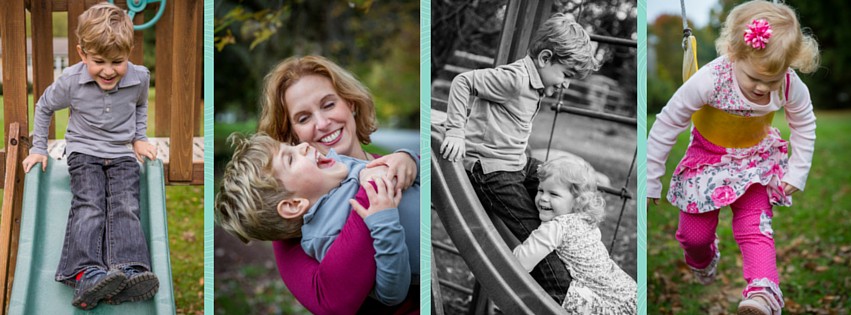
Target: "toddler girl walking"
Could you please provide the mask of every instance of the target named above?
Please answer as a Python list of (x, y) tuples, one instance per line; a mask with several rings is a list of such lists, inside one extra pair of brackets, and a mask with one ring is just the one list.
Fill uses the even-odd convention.
[[(656, 204), (661, 193), (660, 177), (665, 173), (665, 161), (679, 134), (692, 123), (691, 138), (686, 154), (674, 170), (667, 199), (681, 210), (676, 237), (685, 253), (685, 259), (700, 283), (707, 284), (714, 280), (720, 255), (715, 234), (720, 207), (730, 206), (733, 213), (732, 225), (734, 237), (742, 252), (743, 272), (747, 285), (742, 292), (743, 298), (738, 307), (738, 314), (779, 314), (784, 304), (776, 263), (776, 254), (771, 223), (773, 215), (772, 205), (791, 206), (791, 193), (804, 189), (813, 154), (816, 124), (808, 89), (795, 72), (811, 73), (817, 69), (819, 56), (817, 42), (802, 31), (794, 11), (786, 5), (762, 1), (750, 1), (735, 7), (728, 16), (716, 45), (719, 57), (703, 67), (676, 92), (658, 116), (650, 131), (647, 147), (647, 197)], [(771, 124), (775, 112), (784, 109), (791, 131), (791, 159), (788, 153), (788, 144)]]

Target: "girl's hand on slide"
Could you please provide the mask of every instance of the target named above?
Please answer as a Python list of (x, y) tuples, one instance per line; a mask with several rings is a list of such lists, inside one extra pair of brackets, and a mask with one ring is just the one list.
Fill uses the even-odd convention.
[(465, 144), (464, 139), (455, 137), (446, 137), (441, 147), (440, 153), (444, 159), (454, 162), (456, 162), (465, 155)]
[(781, 186), (787, 196), (799, 191), (796, 187), (792, 186), (792, 185), (782, 181)]
[(392, 183), (395, 181), (394, 190), (403, 190), (412, 186), (416, 178), (417, 170), (416, 162), (413, 159), (409, 154), (402, 152), (392, 153), (372, 161), (365, 167), (370, 168), (380, 166), (387, 166), (388, 169), (384, 176)]
[(24, 169), (25, 173), (28, 173), (33, 166), (38, 163), (41, 163), (43, 172), (46, 171), (46, 167), (48, 159), (46, 155), (32, 153), (25, 158), (22, 162)]
[(384, 178), (379, 178), (375, 180), (375, 187), (369, 183), (362, 183), (366, 191), (370, 204), (370, 208), (366, 209), (355, 200), (351, 198), (349, 201), (352, 206), (361, 217), (365, 218), (380, 211), (393, 208), (397, 208), (402, 196), (400, 189), (393, 189), (391, 184)]

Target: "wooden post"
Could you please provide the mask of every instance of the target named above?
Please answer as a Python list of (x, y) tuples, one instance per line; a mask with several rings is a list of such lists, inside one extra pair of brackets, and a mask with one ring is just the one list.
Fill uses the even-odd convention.
[(0, 284), (2, 284), (2, 295), (0, 295), (1, 314), (5, 314), (10, 300), (15, 271), (17, 250), (20, 233), (21, 214), (24, 171), (20, 164), (27, 151), (20, 141), (20, 123), (13, 122), (8, 130), (6, 146), (6, 171), (4, 181), (5, 188), (3, 196), (4, 200), (0, 222), (0, 271)]
[(172, 98), (169, 104), (171, 115), (169, 181), (174, 182), (190, 182), (192, 178), (193, 129), (196, 89), (200, 89), (200, 83), (195, 81), (197, 64), (196, 46), (199, 40), (197, 31), (203, 20), (196, 13), (196, 7), (202, 4), (202, 0), (187, 0), (185, 1), (175, 1), (173, 19), (173, 38), (178, 39), (173, 42), (173, 67), (171, 85), (172, 83)]
[[(27, 82), (25, 9), (23, 0), (8, 1), (0, 1), (0, 39), (2, 43), (4, 95), (4, 129), (10, 131), (5, 135), (6, 151), (6, 178), (24, 175), (19, 166), (22, 158), (17, 151), (18, 146), (12, 147), (9, 139), (14, 139), (18, 143), (16, 130), (28, 130), (27, 92), (26, 87)], [(6, 181), (4, 188), (4, 203), (0, 227), (0, 275), (0, 307), (4, 314), (11, 294), (11, 285), (13, 280), (20, 218), (20, 203), (22, 199), (23, 180), (19, 176), (16, 180)]]
[(154, 128), (154, 133), (156, 137), (165, 137), (169, 135), (171, 129), (170, 123), (172, 99), (172, 84), (170, 84), (172, 77), (173, 61), (172, 50), (174, 31), (173, 33), (174, 20), (173, 15), (174, 1), (167, 1), (164, 11), (159, 21), (155, 24), (156, 36), (156, 44), (155, 46), (157, 63), (156, 68), (156, 104)]
[[(197, 63), (196, 78), (197, 85), (195, 91), (195, 105), (193, 121), (195, 125), (195, 130), (194, 137), (200, 137), (204, 126), (203, 119), (204, 110), (203, 109), (203, 92), (202, 94), (203, 86), (203, 73), (204, 71), (203, 66), (204, 54), (203, 27), (198, 27), (197, 30), (196, 38), (200, 39), (196, 49), (196, 54), (197, 58), (195, 58)], [(203, 5), (196, 5), (196, 10), (195, 14), (200, 18), (200, 25), (203, 25), (204, 16), (203, 9)]]
[[(144, 41), (144, 31), (134, 31), (134, 47), (131, 53), (130, 61), (137, 65), (144, 65), (144, 49), (143, 45)], [(140, 24), (144, 23), (144, 11), (136, 13), (132, 22), (135, 24)]]
[(69, 66), (77, 63), (81, 61), (76, 49), (79, 41), (76, 34), (76, 28), (79, 23), (79, 15), (83, 13), (86, 7), (84, 1), (71, 1), (67, 3), (68, 19), (68, 32)]
[[(32, 1), (30, 7), (32, 32), (31, 33), (32, 49), (33, 81), (33, 102), (37, 103), (39, 99), (47, 87), (53, 82), (54, 78), (52, 19), (52, 1)], [(48, 139), (55, 139), (55, 120), (51, 116), (51, 121), (49, 126)]]

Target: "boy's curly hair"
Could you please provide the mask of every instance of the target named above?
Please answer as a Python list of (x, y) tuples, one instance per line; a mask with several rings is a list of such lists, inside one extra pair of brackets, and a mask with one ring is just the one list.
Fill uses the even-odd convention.
[(550, 50), (554, 53), (553, 60), (560, 63), (565, 64), (575, 71), (577, 79), (582, 79), (588, 76), (592, 72), (599, 70), (600, 66), (600, 62), (594, 58), (594, 50), (589, 36), (582, 26), (574, 22), (566, 15), (562, 13), (557, 13), (543, 23), (536, 33), (529, 47), (529, 55), (534, 58), (541, 52), (546, 49)]
[(280, 201), (293, 197), (273, 175), (272, 158), (279, 149), (281, 143), (262, 133), (247, 137), (235, 132), (228, 137), (228, 141), (234, 149), (233, 157), (226, 165), (220, 189), (215, 198), (216, 219), (220, 226), (246, 243), (250, 240), (277, 240), (301, 237), (302, 218), (286, 219), (280, 216), (277, 211), (277, 206)]
[(550, 178), (554, 179), (561, 185), (567, 186), (574, 199), (574, 207), (578, 213), (584, 213), (595, 224), (602, 222), (605, 214), (605, 200), (597, 190), (596, 177), (593, 168), (584, 161), (575, 160), (570, 158), (563, 157), (551, 160), (540, 165), (538, 169), (538, 176), (541, 181)]
[(78, 39), (78, 43), (85, 54), (93, 54), (111, 58), (121, 56), (129, 55), (134, 45), (134, 32), (132, 22), (127, 14), (121, 9), (113, 4), (106, 2), (102, 2), (91, 7), (82, 13), (79, 17), (79, 22), (75, 32)]

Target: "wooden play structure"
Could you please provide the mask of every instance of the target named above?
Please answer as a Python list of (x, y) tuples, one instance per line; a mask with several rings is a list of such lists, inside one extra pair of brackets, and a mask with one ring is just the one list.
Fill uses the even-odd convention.
[[(4, 189), (2, 212), (0, 212), (0, 307), (0, 314), (6, 313), (13, 285), (21, 227), (24, 174), (21, 163), (29, 151), (29, 110), (54, 79), (52, 16), (54, 12), (68, 12), (68, 53), (70, 66), (80, 61), (75, 49), (77, 39), (74, 33), (80, 13), (102, 0), (3, 0), (0, 4), (0, 31), (4, 106), (5, 147), (0, 153), (0, 176), (5, 180), (0, 183)], [(133, 12), (135, 25), (152, 24), (152, 28), (136, 31), (134, 50), (129, 61), (152, 68), (155, 64), (154, 76), (156, 89), (154, 123), (147, 127), (155, 132), (150, 141), (157, 147), (159, 159), (163, 161), (164, 182), (168, 185), (203, 185), (203, 141), (201, 137), (203, 106), (201, 95), (203, 79), (202, 55), (203, 0), (162, 1), (158, 0), (117, 0), (116, 4)], [(30, 18), (33, 105), (28, 102), (27, 80), (27, 31), (25, 22), (28, 14)], [(156, 32), (155, 49), (156, 61), (152, 64), (143, 63), (143, 32)], [(55, 139), (55, 124), (51, 122), (48, 151), (53, 159), (61, 158), (64, 148), (64, 139)]]
[[(432, 97), (431, 147), (432, 183), (432, 208), (438, 216), (451, 240), (452, 244), (432, 240), (431, 282), (432, 314), (444, 315), (445, 288), (470, 296), (468, 314), (493, 314), (495, 305), (503, 314), (564, 314), (565, 310), (548, 296), (544, 291), (520, 265), (510, 250), (520, 243), (500, 219), (485, 211), (478, 199), (460, 162), (451, 162), (441, 158), (439, 153), (443, 138), (442, 120), (445, 116), (446, 100)], [(508, 1), (497, 53), (491, 66), (503, 65), (525, 56), (534, 31), (552, 14), (553, 0), (520, 0)], [(562, 97), (567, 91), (559, 91), (558, 101), (544, 100), (542, 105), (556, 112), (549, 137), (551, 142), (555, 132), (555, 121), (560, 114), (576, 115), (635, 127), (637, 123), (637, 118), (571, 106), (564, 106)], [(475, 278), (474, 288), (469, 288), (447, 280), (438, 267), (440, 262), (435, 259), (437, 250), (460, 256)], [(597, 187), (602, 192), (621, 199), (620, 212), (610, 247), (614, 249), (614, 244), (625, 208), (628, 200), (634, 198), (629, 189), (629, 180), (635, 169), (636, 148), (631, 163), (623, 168), (627, 175), (621, 187)], [(591, 34), (591, 40), (603, 44), (637, 48), (637, 41)]]

